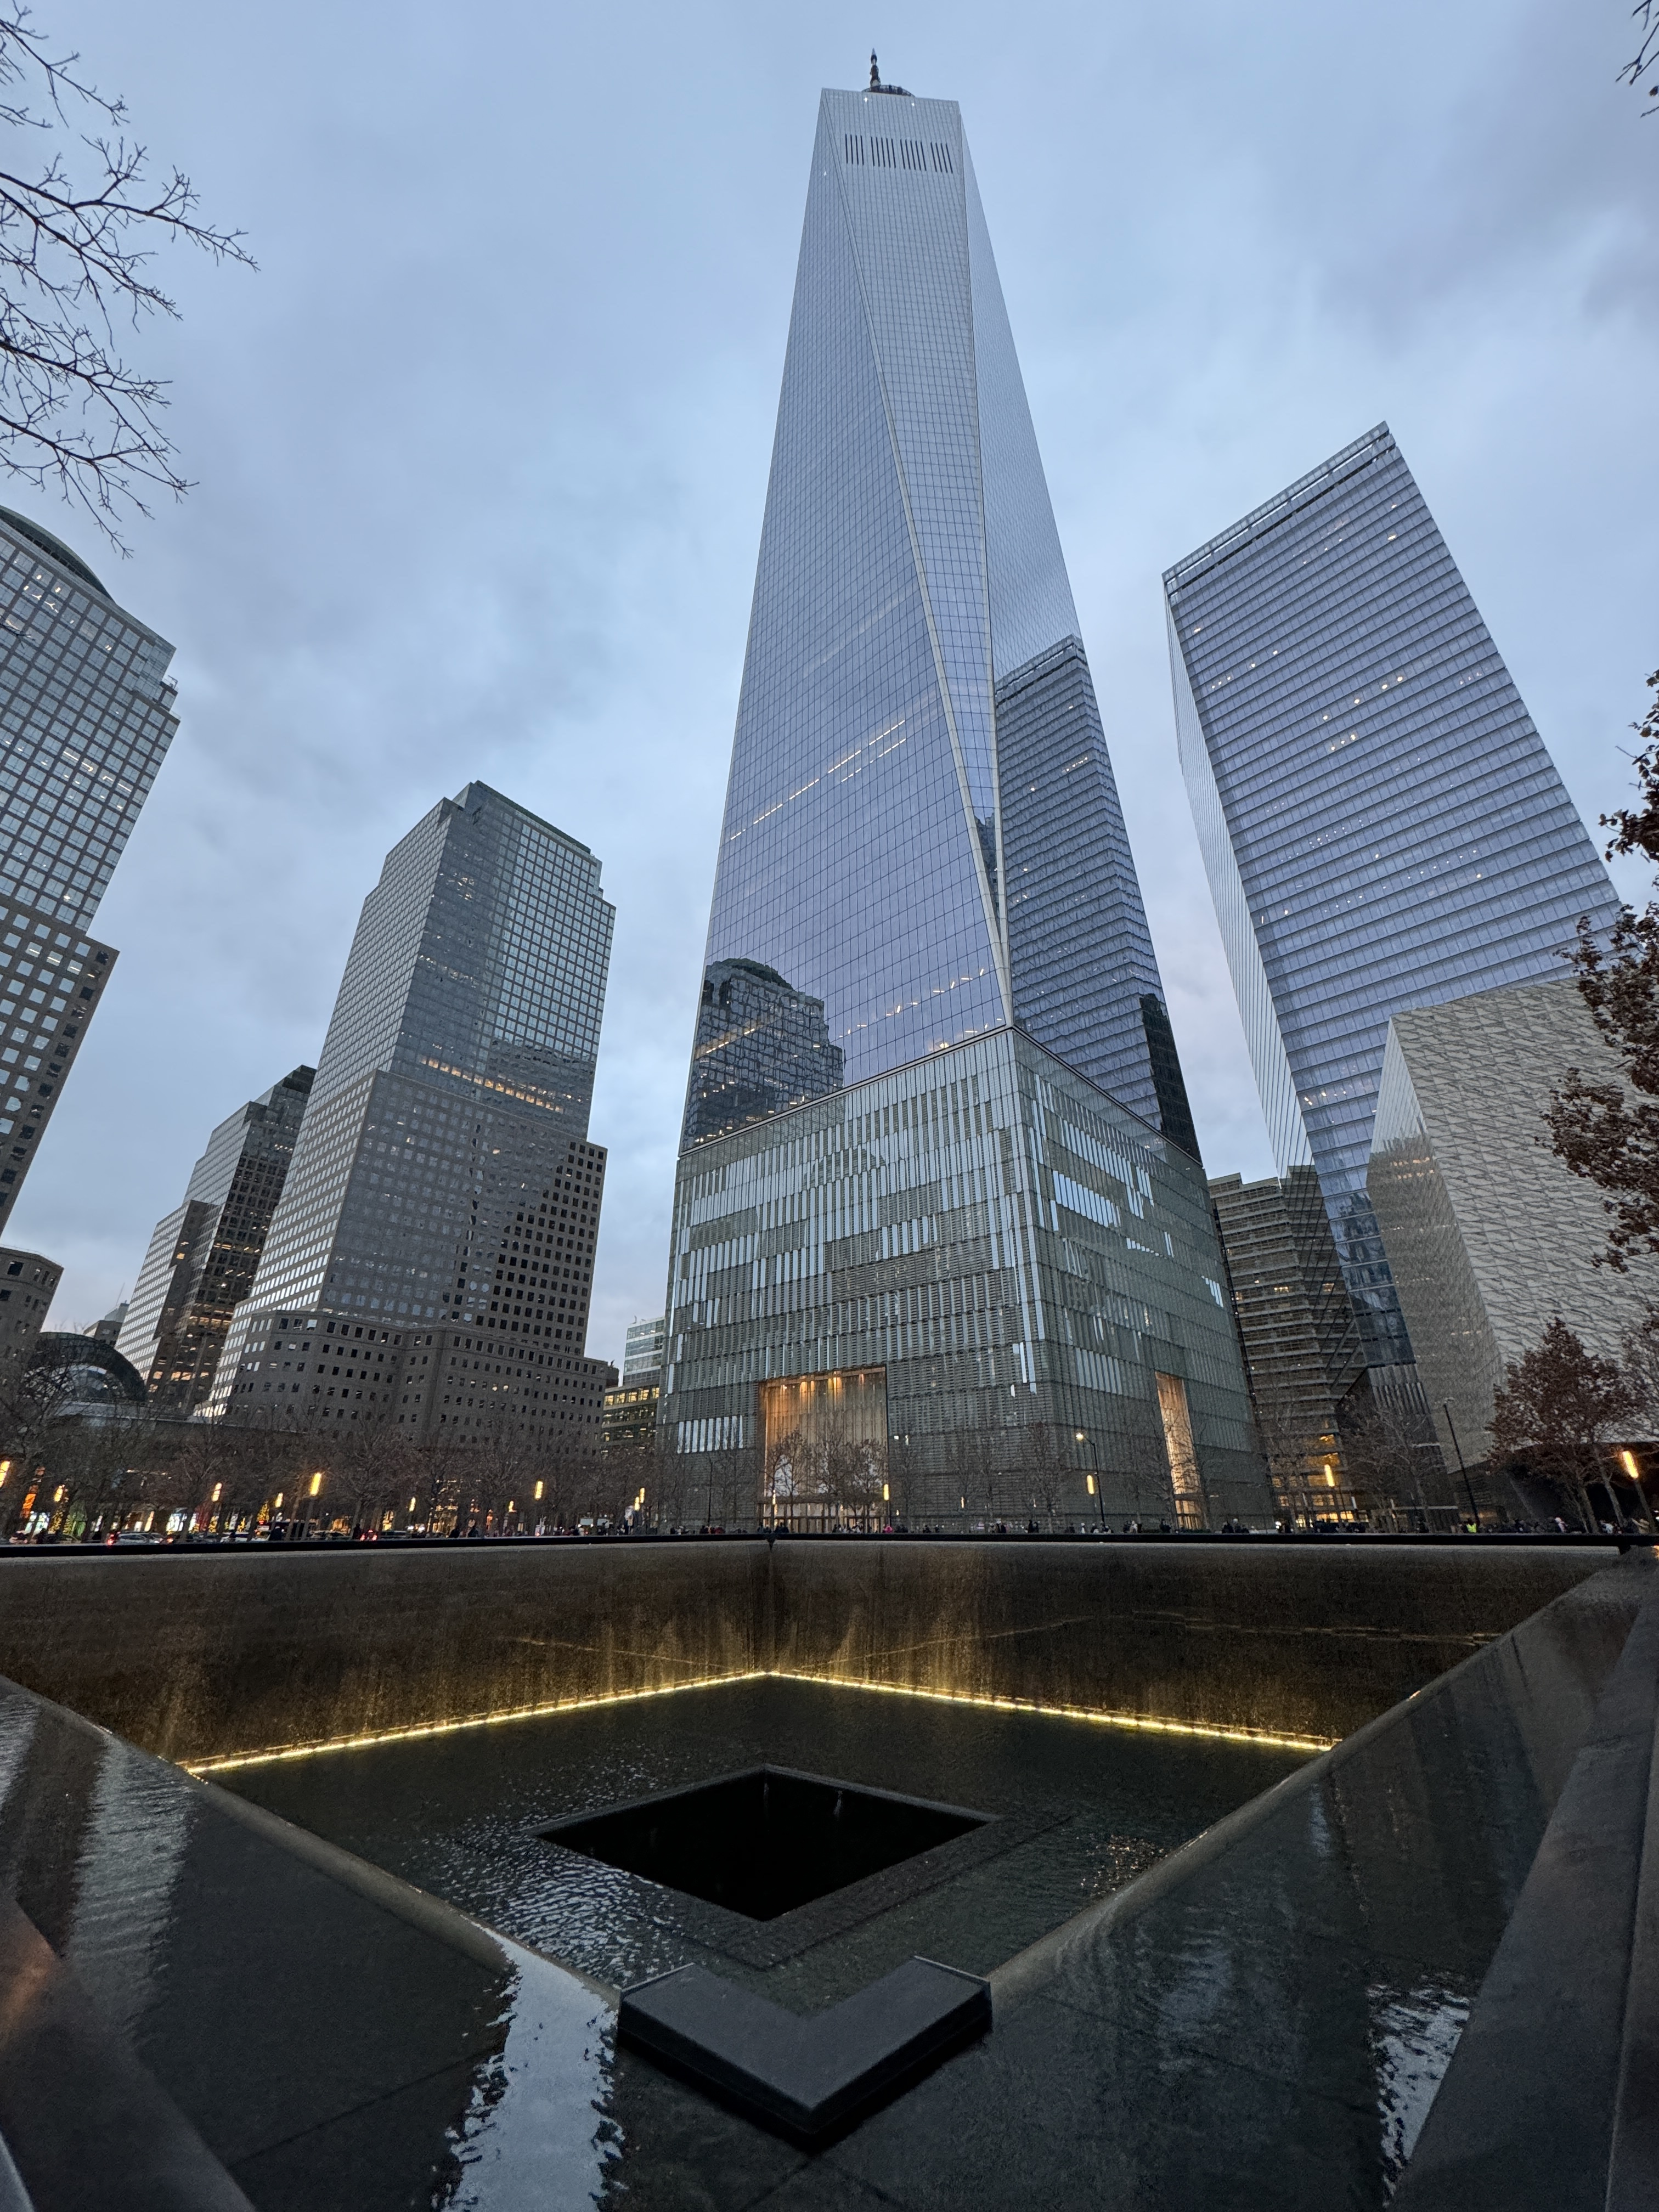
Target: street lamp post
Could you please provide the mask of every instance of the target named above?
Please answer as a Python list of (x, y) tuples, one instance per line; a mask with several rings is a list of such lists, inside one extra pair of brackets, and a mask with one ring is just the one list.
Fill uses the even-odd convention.
[(1452, 1439), (1460, 1469), (1469, 1498), (1475, 1529), (1479, 1529), (1479, 1510), (1448, 1403), (1443, 1401), (1443, 1408)]

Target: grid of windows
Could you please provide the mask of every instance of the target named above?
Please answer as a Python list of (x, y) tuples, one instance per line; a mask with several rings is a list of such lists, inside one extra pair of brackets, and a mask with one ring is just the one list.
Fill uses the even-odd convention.
[(234, 1308), (249, 1294), (288, 1171), (315, 1071), (303, 1066), (217, 1126), (191, 1176), (183, 1204), (157, 1224), (125, 1314), (117, 1347), (145, 1381), (153, 1405), (187, 1415), (209, 1395)]
[(21, 899), (70, 926), (89, 923), (177, 726), (167, 672), (173, 648), (112, 603), (81, 564), (42, 556), (45, 538), (0, 509), (0, 895)]
[(8, 1214), (116, 955), (84, 935), (177, 726), (167, 669), (173, 647), (112, 603), (94, 574), (49, 533), (0, 507), (0, 905), (5, 943), (0, 967), (0, 1219)]
[(1316, 1165), (1373, 1368), (1408, 1364), (1412, 1349), (1364, 1183), (1389, 1016), (1498, 985), (1555, 974), (1581, 917), (1604, 927), (1616, 903), (1604, 870), (1390, 433), (1382, 425), (1168, 572), (1165, 579), (1180, 753), (1280, 1173), (1298, 1159)]
[[(755, 1390), (773, 1376), (883, 1369), (913, 1514), (958, 1502), (963, 1449), (1005, 1468), (1036, 1449), (1076, 1510), (1093, 1451), (1117, 1498), (1190, 1516), (1194, 1495), (1171, 1492), (1168, 1437), (1186, 1435), (1190, 1380), (1200, 1479), (1256, 1507), (1242, 1375), (1178, 1064), (1087, 663), (959, 112), (954, 102), (826, 91), (814, 150), (716, 880), (678, 1175), (660, 1435), (690, 1458), (756, 1451)], [(1141, 1245), (1131, 1225), (1109, 1260), (1093, 1248), (1140, 1217), (1145, 1187), (1109, 1197), (1090, 1161), (1156, 1156), (1172, 1217), (1161, 1246)], [(878, 1140), (921, 1130), (938, 1154), (911, 1176)], [(1068, 1128), (1093, 1131), (1073, 1164), (1047, 1103), (1071, 1085)], [(1161, 1272), (1156, 1309), (1137, 1270), (1142, 1250)], [(1172, 1224), (1197, 1195), (1189, 1235)]]
[[(823, 1012), (827, 1040), (852, 1081), (1026, 1016), (1065, 1000), (1064, 1045), (1144, 1113), (1161, 1110), (1139, 1001), (1163, 998), (984, 219), (955, 103), (832, 91), (824, 93), (810, 185), (708, 945), (708, 978), (748, 962)], [(1066, 880), (1072, 928), (1006, 927), (998, 886), (1010, 843), (1018, 848), (1023, 891)], [(948, 160), (853, 161), (872, 96)], [(804, 1097), (793, 1040), (780, 1036), (780, 1080), (746, 1084), (745, 1119)], [(694, 1073), (684, 1139), (695, 1143), (733, 1125), (730, 1115), (708, 1112)], [(1090, 722), (1092, 775), (1066, 779), (1076, 732), (1068, 715)], [(1033, 714), (1032, 669), (1062, 698)], [(1065, 863), (1054, 856), (1055, 808), (1064, 812)], [(1005, 706), (1013, 719), (1009, 757), (1000, 757)]]
[(386, 1415), (419, 1435), (483, 1432), (434, 1392), (432, 1324), (498, 1332), (539, 1368), (581, 1376), (605, 1156), (586, 1138), (614, 914), (599, 889), (599, 863), (587, 849), (480, 783), (441, 803), (393, 849), (362, 910), (289, 1172), (252, 1288), (233, 1321), (211, 1405), (216, 1413), (262, 1409), (267, 1392), (263, 1350), (307, 1307), (325, 1335), (333, 1319), (379, 1328), (380, 1352), (421, 1345), (422, 1381), (377, 1383), (361, 1406), (319, 1383), (283, 1390), (293, 1412), (311, 1422)]
[(1032, 1432), (1053, 1489), (1045, 1512), (1092, 1514), (1087, 1479), (1096, 1477), (1101, 1510), (1156, 1520), (1176, 1510), (1158, 1376), (1182, 1380), (1210, 1516), (1261, 1518), (1267, 1504), (1250, 1437), (1249, 1409), (1204, 1177), (1191, 1157), (1014, 1030), (1004, 1030), (712, 1142), (684, 1157), (676, 1195), (659, 1431), (683, 1456), (757, 1450), (760, 1386), (775, 1378), (877, 1367), (886, 1370), (890, 1472), (912, 1521), (957, 1516), (959, 1499), (980, 1483), (1018, 1486), (1033, 1464)]
[(115, 951), (60, 925), (55, 915), (9, 901), (0, 900), (0, 1223), (6, 1219), (113, 967)]
[(61, 1277), (61, 1266), (40, 1255), (11, 1249), (0, 1249), (0, 1405), (11, 1411), (20, 1403), (21, 1384)]

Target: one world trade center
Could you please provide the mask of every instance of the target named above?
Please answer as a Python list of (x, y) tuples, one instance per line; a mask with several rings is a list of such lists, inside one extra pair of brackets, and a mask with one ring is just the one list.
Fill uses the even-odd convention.
[(1047, 1516), (1120, 1511), (1194, 1525), (1257, 1500), (1245, 1394), (1187, 1099), (1009, 325), (957, 106), (878, 83), (822, 94), (690, 1073), (677, 1182), (660, 1422), (668, 1448), (701, 1464), (721, 1511), (810, 1521), (1024, 1514), (1039, 1490)]

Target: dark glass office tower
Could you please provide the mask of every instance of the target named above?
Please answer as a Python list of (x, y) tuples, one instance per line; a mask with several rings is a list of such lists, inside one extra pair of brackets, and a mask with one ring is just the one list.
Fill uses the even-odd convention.
[[(867, 1490), (878, 1444), (905, 1458), (908, 1512), (961, 1511), (967, 1434), (1014, 1505), (1032, 1449), (1057, 1453), (1064, 1480), (1038, 1486), (1081, 1511), (1094, 1473), (1170, 1516), (1194, 1461), (1176, 1385), (1194, 1395), (1198, 1460), (1222, 1491), (1247, 1468), (1243, 1383), (1229, 1327), (1204, 1283), (1219, 1274), (1192, 1127), (1092, 685), (957, 107), (874, 83), (821, 101), (714, 896), (678, 1177), (663, 1419), (684, 1453), (749, 1453), (757, 1468), (734, 1477), (727, 1511), (801, 1494), (801, 1466), (784, 1468), (782, 1380), (858, 1373), (851, 1395), (797, 1389), (789, 1402), (854, 1428)], [(1194, 1474), (1179, 1510), (1200, 1517)], [(1159, 1226), (1135, 1227), (1155, 1191)]]
[(1310, 1160), (1316, 1168), (1376, 1388), (1412, 1400), (1411, 1347), (1364, 1182), (1389, 1016), (1506, 983), (1559, 974), (1581, 916), (1604, 926), (1616, 908), (1607, 877), (1391, 434), (1381, 425), (1170, 569), (1164, 577), (1180, 755), (1279, 1173)]
[(182, 1203), (157, 1223), (124, 1317), (117, 1346), (146, 1383), (150, 1402), (157, 1410), (186, 1416), (209, 1396), (234, 1310), (249, 1294), (285, 1180), (315, 1071), (301, 1066), (217, 1126), (193, 1170)]
[(588, 1141), (588, 1119), (614, 917), (592, 851), (479, 782), (438, 805), (395, 847), (362, 910), (284, 1188), (248, 1298), (235, 1312), (211, 1401), (215, 1413), (340, 1431), (348, 1423), (392, 1425), (416, 1440), (480, 1441), (506, 1418), (539, 1437), (580, 1421), (597, 1438), (605, 1365), (584, 1356), (605, 1153)]
[(0, 1225), (5, 1224), (117, 956), (88, 933), (110, 877), (177, 728), (168, 666), (173, 648), (115, 603), (96, 575), (54, 536), (15, 513), (0, 507)]

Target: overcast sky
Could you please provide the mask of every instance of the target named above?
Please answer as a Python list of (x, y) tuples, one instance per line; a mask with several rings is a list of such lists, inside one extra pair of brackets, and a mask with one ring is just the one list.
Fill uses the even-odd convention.
[(319, 1049), (359, 907), (388, 848), (438, 798), (480, 776), (594, 848), (618, 916), (592, 1133), (611, 1153), (590, 1349), (617, 1357), (629, 1319), (662, 1310), (672, 1166), (819, 87), (862, 82), (872, 40), (889, 80), (962, 103), (1208, 1167), (1263, 1174), (1272, 1166), (1176, 759), (1160, 594), (1164, 568), (1363, 430), (1389, 420), (1575, 797), (1591, 822), (1625, 787), (1620, 752), (1659, 652), (1651, 419), (1659, 352), (1659, 125), (1614, 78), (1631, 44), (1627, 0), (1188, 1), (1188, 4), (659, 6), (208, 4), (39, 0), (42, 20), (131, 104), (140, 136), (193, 176), (213, 220), (246, 230), (258, 275), (164, 258), (185, 320), (139, 343), (173, 388), (170, 426), (197, 490), (134, 526), (125, 562), (61, 505), (0, 488), (79, 549), (126, 605), (176, 643), (181, 729), (97, 919), (122, 958), (8, 1232), (67, 1265), (52, 1325), (83, 1325), (125, 1291), (214, 1121)]

